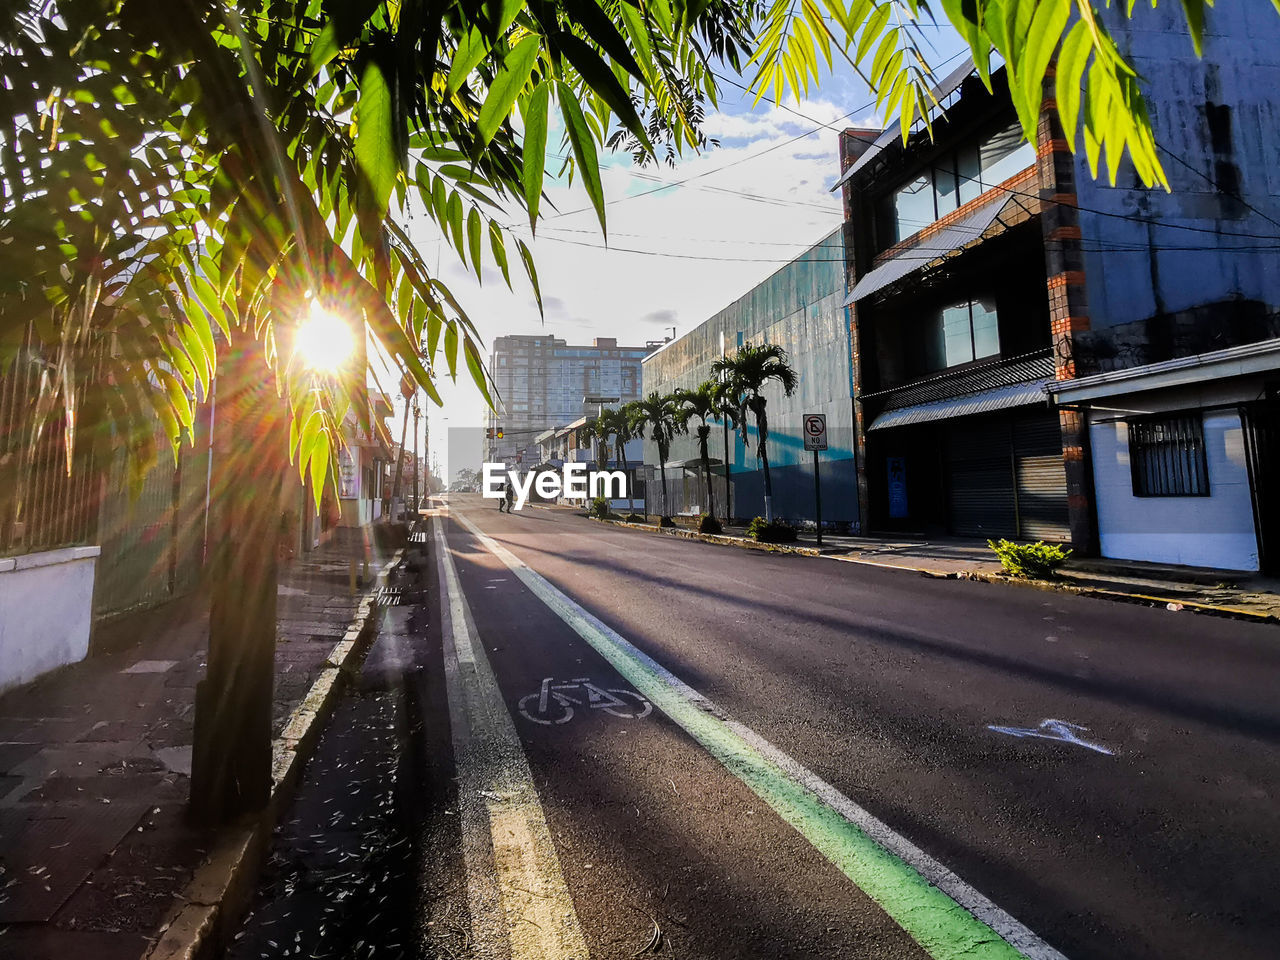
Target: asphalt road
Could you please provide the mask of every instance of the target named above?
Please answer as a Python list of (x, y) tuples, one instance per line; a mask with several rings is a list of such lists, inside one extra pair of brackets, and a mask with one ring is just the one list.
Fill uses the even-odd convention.
[(941, 580), (815, 558), (765, 554), (607, 527), (562, 510), (532, 508), (508, 517), (477, 497), (456, 497), (428, 526), (428, 551), (411, 551), (414, 603), (390, 609), (359, 681), (329, 725), (233, 955), (425, 958), (968, 958), (1272, 958), (1280, 956), (1279, 629), (1014, 587)]
[[(422, 693), (422, 713), (437, 731), (431, 761), (457, 778), (435, 798), (423, 876), (428, 952), (446, 956), (643, 955), (694, 957), (896, 957), (1009, 955), (981, 930), (997, 929), (1029, 956), (1275, 958), (1280, 950), (1280, 807), (1277, 803), (1280, 630), (1016, 587), (938, 580), (821, 559), (758, 553), (605, 527), (561, 510), (529, 509), (508, 517), (477, 497), (454, 497), (442, 530), (456, 577), (441, 568), (432, 638), (445, 681)], [(438, 733), (452, 707), (451, 743)]]

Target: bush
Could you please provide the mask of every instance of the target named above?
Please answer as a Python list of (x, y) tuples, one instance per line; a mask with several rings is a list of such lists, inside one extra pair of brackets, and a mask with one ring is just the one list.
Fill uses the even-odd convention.
[(720, 534), (722, 531), (722, 525), (714, 516), (709, 513), (702, 513), (700, 517), (698, 527), (699, 533), (706, 534)]
[(1012, 577), (1030, 579), (1053, 579), (1056, 575), (1056, 571), (1071, 555), (1072, 551), (1057, 544), (1048, 544), (1042, 541), (1029, 544), (1018, 544), (1005, 539), (997, 541), (988, 540), (989, 547), (996, 553), (1005, 571)]
[(660, 527), (674, 527), (675, 525), (674, 521), (668, 516), (663, 516), (659, 518), (658, 525)]
[(794, 542), (797, 538), (797, 532), (795, 528), (781, 521), (767, 522), (763, 517), (757, 516), (749, 524), (746, 531), (749, 538), (764, 543), (783, 543)]
[(632, 512), (627, 515), (625, 519), (630, 523), (647, 523), (647, 517), (644, 515)]
[(589, 508), (589, 516), (598, 519), (608, 519), (611, 513), (609, 503), (607, 499), (603, 497), (596, 497), (591, 502)]

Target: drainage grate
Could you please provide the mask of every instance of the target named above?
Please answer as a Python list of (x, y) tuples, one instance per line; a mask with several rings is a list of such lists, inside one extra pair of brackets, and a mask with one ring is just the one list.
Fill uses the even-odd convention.
[(404, 588), (395, 586), (384, 586), (378, 591), (377, 598), (377, 603), (382, 606), (399, 605), (405, 603)]

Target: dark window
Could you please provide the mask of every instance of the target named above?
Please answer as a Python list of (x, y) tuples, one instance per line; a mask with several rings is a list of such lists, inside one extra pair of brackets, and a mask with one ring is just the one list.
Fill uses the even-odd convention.
[(934, 345), (927, 359), (930, 369), (941, 369), (1000, 354), (998, 320), (994, 302), (987, 300), (965, 302), (944, 308), (935, 320)]
[(1209, 496), (1209, 486), (1202, 417), (1197, 414), (1133, 420), (1128, 423), (1133, 495), (1147, 497)]

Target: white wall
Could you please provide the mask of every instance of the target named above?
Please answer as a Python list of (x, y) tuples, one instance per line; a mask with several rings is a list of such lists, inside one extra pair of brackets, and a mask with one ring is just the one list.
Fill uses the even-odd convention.
[(87, 655), (92, 618), (95, 566), (100, 546), (66, 548), (0, 560), (0, 692), (35, 679), (51, 669), (81, 660)]
[(1104, 557), (1242, 570), (1258, 570), (1258, 553), (1240, 417), (1235, 411), (1204, 412), (1204, 430), (1210, 490), (1209, 497), (1135, 497), (1132, 492), (1127, 425), (1123, 422), (1092, 423), (1090, 428), (1101, 553)]

